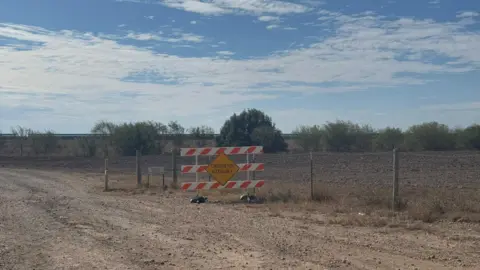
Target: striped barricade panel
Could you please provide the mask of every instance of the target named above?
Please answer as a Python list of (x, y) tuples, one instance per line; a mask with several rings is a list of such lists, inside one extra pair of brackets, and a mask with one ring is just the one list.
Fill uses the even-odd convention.
[(249, 180), (245, 181), (231, 181), (227, 182), (224, 186), (217, 182), (190, 182), (182, 183), (181, 188), (182, 190), (187, 191), (207, 190), (220, 189), (240, 189), (259, 188), (266, 184), (264, 180)]
[[(181, 172), (184, 173), (207, 173), (207, 169), (209, 165), (182, 165), (181, 168)], [(239, 166), (239, 171), (264, 171), (264, 164), (262, 163), (246, 163), (242, 164), (237, 164), (238, 168)]]
[(216, 147), (194, 148), (181, 148), (180, 152), (181, 156), (210, 156), (217, 155), (223, 153), (227, 155), (231, 155), (254, 154), (263, 154), (263, 146), (243, 146), (241, 147)]

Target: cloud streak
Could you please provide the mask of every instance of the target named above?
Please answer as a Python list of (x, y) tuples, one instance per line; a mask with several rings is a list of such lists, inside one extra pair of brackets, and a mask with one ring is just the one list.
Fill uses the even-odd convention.
[(189, 0), (140, 0), (116, 0), (120, 2), (132, 2), (154, 4), (161, 4), (173, 8), (206, 15), (214, 15), (233, 14), (237, 13), (244, 14), (255, 14), (257, 15), (266, 13), (282, 15), (296, 13), (303, 13), (311, 10), (307, 6), (284, 1), (272, 0), (244, 0), (240, 1), (236, 0), (211, 0), (207, 1)]
[[(181, 116), (210, 114), (226, 107), (259, 100), (270, 100), (287, 93), (300, 93), (305, 94), (331, 92), (359, 91), (374, 87), (387, 87), (424, 83), (429, 81), (421, 75), (459, 73), (478, 70), (480, 66), (480, 35), (468, 29), (473, 21), (464, 21), (466, 15), (472, 20), (473, 14), (461, 13), (458, 20), (442, 23), (431, 20), (397, 19), (387, 18), (370, 13), (347, 15), (326, 10), (319, 10), (317, 27), (328, 25), (333, 26), (331, 34), (320, 36), (314, 41), (296, 49), (287, 49), (259, 57), (240, 57), (238, 50), (235, 58), (231, 58), (232, 52), (226, 50), (210, 52), (211, 58), (203, 55), (187, 57), (159, 52), (148, 48), (124, 44), (125, 40), (166, 42), (180, 45), (184, 43), (213, 44), (219, 42), (191, 33), (182, 33), (177, 31), (168, 36), (161, 32), (149, 33), (127, 32), (123, 35), (104, 35), (67, 30), (56, 31), (34, 26), (4, 23), (0, 25), (0, 75), (1, 107), (12, 108), (19, 106), (39, 106), (52, 109), (52, 114), (80, 117), (88, 111), (91, 117), (99, 116), (115, 119), (148, 119), (150, 115)], [(274, 1), (257, 2), (248, 0), (242, 8), (236, 6), (238, 2), (225, 0), (204, 2), (171, 0), (162, 2), (175, 8), (202, 10), (214, 13), (240, 11), (258, 14), (269, 12), (273, 14), (285, 14), (289, 12), (304, 12), (303, 6)], [(48, 95), (61, 95), (55, 99), (32, 99), (18, 94), (33, 93), (41, 97)], [(148, 80), (141, 80), (132, 75), (147, 74)], [(262, 20), (270, 22), (274, 16)]]

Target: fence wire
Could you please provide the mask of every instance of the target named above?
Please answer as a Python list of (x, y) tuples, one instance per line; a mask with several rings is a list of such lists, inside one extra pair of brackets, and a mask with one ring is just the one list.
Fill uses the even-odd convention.
[[(250, 157), (249, 162), (264, 163), (266, 171), (250, 173), (250, 179), (264, 180), (268, 182), (290, 182), (305, 185), (310, 182), (341, 186), (383, 187), (388, 188), (392, 187), (393, 175), (393, 152), (371, 153), (334, 153), (316, 152), (292, 154), (288, 153), (272, 154), (263, 154)], [(399, 152), (399, 183), (400, 189), (440, 188), (455, 189), (480, 189), (480, 152)], [(29, 166), (33, 168), (47, 166), (54, 168), (68, 169), (86, 172), (103, 172), (104, 158), (68, 157), (29, 157)], [(136, 157), (110, 157), (108, 163), (112, 181), (116, 179), (122, 179), (136, 183)], [(167, 182), (173, 178), (173, 159), (171, 154), (151, 156), (141, 156), (140, 163), (143, 179), (147, 178), (148, 167), (157, 166), (163, 166), (166, 171), (165, 175)], [(178, 182), (195, 181), (195, 174), (184, 174), (180, 172), (181, 165), (190, 165), (195, 164), (195, 158), (176, 156)], [(2, 164), (12, 164), (24, 162), (24, 158), (9, 157), (0, 159)], [(230, 156), (235, 163), (246, 163), (246, 155)], [(204, 156), (198, 156), (198, 164), (208, 164), (212, 161), (212, 157)], [(247, 180), (246, 172), (239, 172), (233, 180)], [(212, 181), (207, 173), (201, 173), (199, 181)], [(161, 177), (154, 177), (156, 182)]]

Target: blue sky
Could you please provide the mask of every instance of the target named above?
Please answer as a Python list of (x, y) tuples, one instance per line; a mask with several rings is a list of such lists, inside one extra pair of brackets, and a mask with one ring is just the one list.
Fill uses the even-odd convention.
[(413, 124), (429, 121), (437, 121), (454, 126), (465, 126), (480, 122), (480, 0), (428, 0), (342, 1), (200, 0), (1, 0), (0, 5), (0, 130), (7, 134), (12, 126), (20, 125), (39, 130), (51, 129), (61, 133), (85, 133), (97, 120), (124, 121), (151, 120), (165, 122), (176, 120), (186, 126), (209, 125), (218, 130), (229, 116), (246, 108), (258, 108), (268, 113), (283, 132), (289, 133), (298, 125), (319, 124), (340, 119), (371, 125), (376, 128), (391, 126), (405, 128)]

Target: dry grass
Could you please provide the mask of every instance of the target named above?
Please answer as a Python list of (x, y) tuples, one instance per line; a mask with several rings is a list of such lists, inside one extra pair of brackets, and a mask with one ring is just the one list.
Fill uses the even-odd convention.
[[(322, 206), (318, 210), (329, 209), (328, 213), (332, 223), (347, 225), (354, 225), (385, 226), (402, 222), (406, 220), (415, 221), (420, 221), (424, 223), (431, 223), (442, 220), (447, 220), (455, 222), (467, 222), (480, 223), (480, 193), (476, 190), (432, 188), (416, 189), (401, 189), (400, 196), (399, 210), (396, 214), (391, 211), (392, 201), (392, 191), (388, 188), (369, 188), (350, 186), (346, 187), (333, 184), (314, 184), (313, 201)], [(277, 185), (265, 187), (258, 195), (264, 197), (267, 203), (291, 203), (301, 205), (305, 202), (312, 201), (310, 190), (308, 184), (288, 183), (278, 183)]]
[[(412, 188), (400, 187), (400, 193), (401, 201), (399, 206), (399, 212), (393, 213), (391, 206), (392, 191), (388, 188), (369, 187), (348, 185), (343, 186), (336, 184), (314, 183), (313, 201), (309, 183), (300, 183), (277, 181), (278, 182), (269, 181), (263, 188), (255, 190), (255, 195), (268, 205), (273, 207), (269, 207), (274, 215), (281, 215), (283, 209), (281, 205), (293, 205), (298, 210), (303, 210), (311, 213), (316, 212), (328, 215), (330, 223), (348, 226), (368, 226), (381, 227), (386, 226), (393, 227), (403, 223), (401, 227), (410, 228), (412, 221), (418, 221), (424, 223), (432, 223), (445, 220), (456, 222), (480, 223), (480, 192), (474, 189), (418, 188)], [(158, 179), (152, 179), (147, 192), (145, 187), (137, 187), (135, 174), (114, 174), (110, 176), (110, 189), (135, 194), (161, 190), (161, 184)], [(201, 190), (199, 194), (208, 197), (210, 201), (217, 201), (225, 203), (240, 203), (240, 195), (245, 193), (245, 190), (237, 189), (223, 189), (212, 191)], [(178, 186), (173, 183), (170, 178), (166, 178), (165, 183), (170, 191), (178, 190)]]

